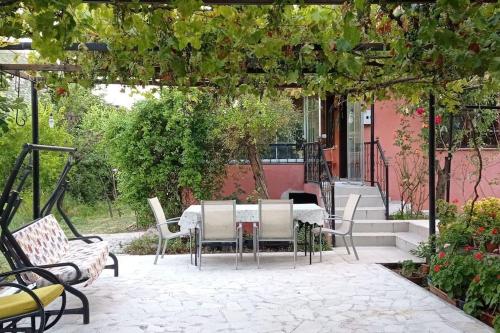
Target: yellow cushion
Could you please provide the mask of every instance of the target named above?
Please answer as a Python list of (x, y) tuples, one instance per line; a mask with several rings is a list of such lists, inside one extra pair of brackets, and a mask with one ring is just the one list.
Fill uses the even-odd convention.
[[(37, 310), (38, 307), (35, 301), (28, 293), (22, 291), (22, 292), (14, 294), (8, 296), (0, 297), (0, 319), (11, 317), (31, 312)], [(33, 290), (33, 291), (41, 301), (44, 306), (48, 305), (62, 294), (64, 290), (63, 286), (59, 284), (57, 284)]]

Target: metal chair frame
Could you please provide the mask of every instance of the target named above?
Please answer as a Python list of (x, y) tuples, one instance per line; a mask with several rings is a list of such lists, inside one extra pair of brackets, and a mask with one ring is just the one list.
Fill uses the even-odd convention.
[[(214, 243), (235, 243), (235, 269), (238, 269), (239, 261), (238, 259), (242, 253), (237, 250), (242, 248), (242, 245), (240, 241), (242, 238), (242, 228), (241, 224), (236, 222), (236, 200), (214, 201), (205, 201), (201, 200), (201, 221), (200, 226), (197, 230), (198, 234), (198, 244), (197, 254), (199, 259), (198, 266), (199, 270), (201, 270), (202, 262), (202, 248), (203, 244)], [(206, 215), (205, 210), (206, 206), (213, 205), (224, 205), (222, 204), (232, 205), (233, 214), (232, 223), (232, 227), (234, 231), (234, 240), (230, 239), (205, 239), (205, 233)]]
[[(157, 264), (158, 257), (161, 250), (161, 257), (163, 260), (167, 247), (168, 241), (180, 237), (189, 236), (189, 243), (191, 265), (193, 263), (192, 250), (192, 239), (191, 230), (188, 232), (179, 232), (173, 233), (168, 229), (168, 225), (173, 224), (178, 224), (180, 217), (177, 217), (168, 219), (164, 219), (164, 215), (163, 210), (159, 201), (157, 197), (152, 198), (148, 198), (148, 202), (152, 210), (155, 217), (157, 229), (159, 234), (159, 240), (155, 257), (154, 264)], [(162, 228), (165, 224), (167, 227), (168, 233), (164, 233)], [(161, 212), (157, 212), (157, 209), (161, 209)], [(154, 207), (156, 203), (159, 207)], [(163, 244), (163, 250), (161, 249)]]
[[(335, 223), (335, 221), (340, 221), (349, 223), (349, 229), (345, 232), (341, 232), (341, 231), (329, 228), (325, 228), (319, 227), (314, 229), (313, 232), (315, 235), (318, 234), (320, 235), (319, 239), (320, 249), (320, 262), (322, 262), (322, 239), (321, 234), (326, 233), (330, 234), (334, 236), (341, 236), (343, 240), (348, 254), (350, 255), (350, 251), (346, 240), (346, 236), (349, 236), (351, 245), (354, 253), (357, 260), (359, 260), (359, 257), (355, 247), (352, 234), (354, 223), (354, 216), (361, 197), (361, 195), (357, 194), (351, 194), (348, 198), (347, 202), (346, 207), (350, 204), (354, 205), (353, 206), (352, 212), (350, 212), (349, 216), (346, 216), (347, 211), (342, 217), (335, 215), (331, 215), (324, 219), (331, 223)], [(314, 247), (314, 239), (313, 241), (313, 249)]]
[[(26, 286), (22, 284), (11, 282), (0, 282), (0, 288), (5, 287), (10, 287), (15, 288), (22, 292), (26, 292), (34, 301), (37, 306), (37, 310), (13, 316), (0, 319), (0, 332), (10, 332), (15, 333), (20, 332), (41, 333), (55, 325), (59, 321), (63, 314), (66, 306), (66, 295), (64, 290), (61, 296), (61, 305), (59, 310), (46, 311), (42, 302), (34, 292)], [(54, 283), (60, 284), (56, 276), (49, 272), (38, 267), (30, 267), (0, 274), (0, 279), (4, 279), (10, 275), (14, 275), (18, 276), (24, 272), (30, 271), (37, 274)], [(30, 318), (30, 327), (18, 327), (19, 322), (26, 318)], [(39, 325), (37, 330), (36, 326), (36, 319), (39, 318)], [(57, 316), (49, 323), (50, 317), (53, 315)]]
[[(293, 213), (293, 200), (265, 200), (259, 199), (258, 206), (259, 204), (259, 223), (254, 225), (254, 233), (257, 237), (255, 242), (256, 246), (257, 260), (257, 265), (260, 269), (260, 242), (273, 241), (287, 241), (293, 243), (293, 267), (296, 268), (297, 252), (297, 235), (298, 223), (294, 220)], [(262, 215), (262, 204), (278, 204), (289, 205), (290, 209), (290, 226), (291, 230), (292, 238), (261, 238), (261, 234), (264, 227)]]

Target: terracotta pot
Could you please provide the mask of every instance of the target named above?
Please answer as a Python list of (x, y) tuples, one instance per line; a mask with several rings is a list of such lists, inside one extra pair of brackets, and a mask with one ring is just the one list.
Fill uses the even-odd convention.
[(488, 312), (486, 311), (481, 311), (480, 316), (480, 320), (488, 325), (493, 327), (493, 322), (497, 314)]
[(489, 242), (490, 243), (486, 243), (485, 247), (486, 247), (487, 252), (492, 253), (499, 253), (500, 245)]
[(430, 267), (428, 264), (423, 263), (422, 265), (421, 263), (420, 269), (421, 273), (425, 275), (427, 275), (429, 273)]
[(447, 302), (455, 306), (457, 306), (457, 300), (452, 298), (448, 297), (447, 293), (446, 293), (438, 288), (429, 283), (429, 291)]

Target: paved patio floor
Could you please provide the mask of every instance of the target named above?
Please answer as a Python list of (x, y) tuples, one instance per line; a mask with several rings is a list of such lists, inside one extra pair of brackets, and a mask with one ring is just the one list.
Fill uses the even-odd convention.
[[(70, 333), (75, 332), (129, 333), (156, 332), (304, 332), (420, 332), (493, 332), (490, 328), (417, 286), (386, 269), (374, 262), (394, 262), (410, 256), (394, 248), (379, 248), (359, 247), (360, 259), (359, 263), (343, 249), (325, 253), (323, 263), (317, 262), (310, 266), (304, 257), (300, 255), (297, 268), (293, 269), (291, 255), (286, 253), (267, 253), (262, 256), (262, 268), (257, 270), (251, 254), (246, 254), (240, 270), (234, 270), (234, 255), (205, 255), (203, 270), (199, 271), (195, 266), (190, 265), (188, 255), (166, 256), (153, 266), (153, 256), (120, 256), (120, 277), (114, 278), (108, 270), (92, 285), (82, 289), (88, 295), (91, 307), (91, 323), (83, 326), (80, 316), (65, 316), (52, 332)], [(69, 305), (75, 305), (74, 300), (70, 300)]]

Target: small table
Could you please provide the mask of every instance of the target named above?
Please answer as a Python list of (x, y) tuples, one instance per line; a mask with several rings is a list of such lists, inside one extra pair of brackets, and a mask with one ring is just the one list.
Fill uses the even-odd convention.
[[(309, 229), (309, 245), (310, 265), (312, 262), (312, 230), (313, 226), (323, 226), (325, 219), (328, 215), (325, 209), (315, 204), (293, 204), (293, 216), (294, 220), (302, 222), (310, 226), (305, 230)], [(198, 228), (201, 221), (201, 205), (190, 205), (182, 214), (178, 223), (181, 229), (181, 231), (194, 229)], [(236, 222), (239, 223), (247, 222), (254, 223), (259, 223), (259, 204), (236, 204)]]

